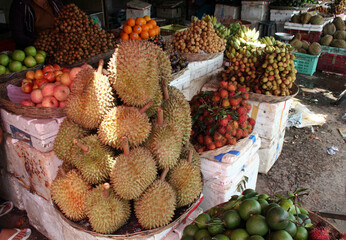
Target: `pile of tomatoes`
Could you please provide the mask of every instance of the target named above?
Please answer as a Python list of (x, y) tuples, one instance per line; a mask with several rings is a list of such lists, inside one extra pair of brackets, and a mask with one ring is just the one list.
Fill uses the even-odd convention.
[(143, 17), (137, 17), (136, 19), (132, 18), (127, 19), (127, 21), (124, 25), (121, 31), (120, 38), (125, 41), (131, 39), (137, 40), (148, 39), (157, 35), (160, 33), (160, 28), (157, 24), (155, 20), (151, 19), (148, 15)]

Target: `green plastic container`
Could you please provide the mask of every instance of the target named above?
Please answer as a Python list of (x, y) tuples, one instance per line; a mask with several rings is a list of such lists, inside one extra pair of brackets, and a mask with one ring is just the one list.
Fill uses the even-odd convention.
[(298, 73), (304, 74), (312, 76), (315, 73), (318, 61), (320, 55), (313, 55), (296, 52), (292, 53), (295, 55), (294, 63), (296, 70), (297, 68)]
[(186, 30), (187, 28), (186, 26), (175, 24), (170, 24), (172, 25), (168, 25), (160, 27), (161, 31), (160, 34), (163, 35), (171, 35), (175, 33), (176, 32), (180, 32)]

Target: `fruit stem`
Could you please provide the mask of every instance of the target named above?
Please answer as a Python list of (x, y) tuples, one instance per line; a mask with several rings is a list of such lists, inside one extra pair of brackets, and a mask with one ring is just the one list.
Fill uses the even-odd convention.
[(103, 64), (104, 66), (104, 61), (105, 60), (101, 59), (100, 58), (99, 63), (97, 70), (97, 73), (102, 74)]
[(190, 163), (191, 163), (193, 154), (193, 150), (191, 148), (188, 153), (188, 155), (187, 162)]
[(65, 170), (64, 170), (62, 165), (61, 164), (58, 168), (58, 170), (61, 175), (61, 177), (65, 177), (66, 175), (66, 174)]
[(124, 153), (124, 155), (128, 156), (130, 153), (128, 139), (126, 136), (123, 136), (122, 139), (122, 145)]
[(164, 180), (169, 170), (168, 168), (165, 168), (162, 173), (160, 179), (162, 182)]
[(86, 153), (88, 153), (90, 151), (90, 147), (81, 143), (78, 139), (73, 139), (73, 143), (79, 147), (83, 151)]
[(160, 126), (164, 125), (163, 124), (163, 109), (159, 107), (158, 106), (157, 112), (158, 110), (158, 115), (157, 124)]
[(139, 110), (141, 114), (145, 112), (147, 110), (153, 105), (153, 101), (148, 102), (146, 105), (145, 105)]
[(109, 183), (105, 183), (103, 184), (104, 190), (102, 194), (104, 198), (108, 198), (110, 194), (110, 184)]
[(168, 100), (169, 98), (168, 88), (167, 85), (166, 80), (162, 80), (162, 84), (163, 90), (164, 100)]

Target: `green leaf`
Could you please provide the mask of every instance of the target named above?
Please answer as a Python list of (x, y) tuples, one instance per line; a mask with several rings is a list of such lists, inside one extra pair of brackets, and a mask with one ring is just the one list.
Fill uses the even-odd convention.
[(309, 228), (313, 226), (313, 224), (311, 223), (309, 223), (305, 225), (305, 228)]
[(307, 188), (301, 188), (303, 189), (299, 189), (295, 191), (295, 195), (296, 194), (307, 191), (309, 189)]
[(212, 135), (213, 135), (216, 130), (218, 126), (215, 124), (214, 126), (209, 129), (209, 134)]
[(288, 199), (284, 196), (279, 194), (275, 194), (274, 196), (279, 198), (283, 200), (284, 200)]
[(296, 196), (292, 193), (288, 193), (289, 197), (292, 198)]

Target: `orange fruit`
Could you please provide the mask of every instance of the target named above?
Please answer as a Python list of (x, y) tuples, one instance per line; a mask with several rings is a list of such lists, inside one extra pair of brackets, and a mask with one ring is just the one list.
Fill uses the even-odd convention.
[(139, 36), (137, 40), (142, 40), (141, 36), (140, 38)]
[(142, 29), (141, 26), (137, 25), (136, 24), (133, 28), (133, 32), (138, 33), (138, 34), (141, 33)]
[(126, 33), (122, 33), (121, 35), (121, 39), (124, 40), (124, 41), (129, 40), (129, 35)]
[(129, 35), (130, 39), (132, 39), (137, 40), (139, 37), (137, 33), (133, 32)]
[(32, 80), (36, 79), (35, 78), (35, 72), (33, 71), (28, 71), (26, 74), (26, 78)]
[(43, 71), (40, 69), (39, 69), (35, 71), (34, 76), (35, 79), (40, 79), (44, 78)]
[(137, 17), (135, 22), (137, 26), (138, 25), (140, 26), (146, 24), (146, 20), (145, 19), (141, 17)]
[(154, 37), (156, 34), (156, 30), (154, 29), (150, 29), (149, 31), (149, 35), (150, 37)]
[(128, 34), (130, 34), (132, 31), (132, 27), (126, 24), (123, 26), (123, 31)]
[(148, 39), (150, 36), (148, 31), (142, 31), (140, 35), (141, 38), (144, 39)]
[(136, 24), (135, 21), (136, 20), (132, 18), (128, 18), (130, 19), (127, 19), (127, 25), (131, 26), (132, 27)]
[(154, 28), (156, 25), (157, 27), (157, 24), (155, 20), (150, 20), (149, 22), (148, 20), (148, 24), (152, 24)]
[(149, 31), (151, 25), (145, 24), (140, 27), (142, 27), (142, 31)]
[(156, 29), (156, 34), (157, 36), (160, 32), (160, 27), (159, 26), (155, 26), (154, 29), (155, 31)]
[(144, 16), (144, 18), (146, 21), (147, 22), (151, 20), (150, 16)]

